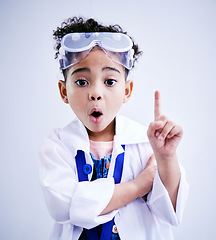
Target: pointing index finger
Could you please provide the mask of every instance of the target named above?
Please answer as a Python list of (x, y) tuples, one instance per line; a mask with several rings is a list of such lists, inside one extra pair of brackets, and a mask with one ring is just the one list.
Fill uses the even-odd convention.
[(154, 113), (155, 121), (159, 120), (159, 119), (161, 115), (161, 104), (160, 97), (160, 93), (159, 91), (155, 91), (155, 96), (154, 109)]

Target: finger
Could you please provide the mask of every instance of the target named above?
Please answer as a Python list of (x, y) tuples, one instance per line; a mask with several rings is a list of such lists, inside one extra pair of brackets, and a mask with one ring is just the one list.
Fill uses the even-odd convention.
[(168, 135), (172, 130), (175, 126), (175, 124), (173, 122), (169, 121), (167, 122), (166, 123), (159, 136), (158, 135), (158, 140), (162, 140), (161, 141), (165, 140)]
[(168, 139), (169, 137), (169, 139), (175, 136), (177, 136), (181, 138), (183, 134), (183, 131), (181, 127), (179, 126), (175, 126), (170, 132), (167, 136)]
[(160, 133), (164, 126), (166, 122), (165, 122), (161, 120), (159, 121), (158, 121), (150, 123), (147, 133), (148, 137), (150, 138), (155, 137), (155, 134), (159, 132)]
[(160, 93), (159, 91), (155, 91), (155, 95), (154, 110), (154, 115), (155, 121), (159, 120), (159, 119), (161, 115), (161, 104), (160, 97)]
[(151, 138), (155, 136), (155, 134), (156, 130), (161, 129), (163, 126), (163, 122), (161, 121), (157, 122), (154, 122), (150, 123), (147, 133), (148, 137)]
[(162, 115), (160, 116), (160, 120), (156, 121), (155, 124), (155, 136), (158, 137), (159, 137), (159, 136), (161, 133), (164, 127), (168, 121), (168, 118), (166, 116)]

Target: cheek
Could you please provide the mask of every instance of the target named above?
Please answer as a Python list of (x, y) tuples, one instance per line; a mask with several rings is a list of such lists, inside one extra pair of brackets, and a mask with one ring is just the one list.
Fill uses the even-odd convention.
[(80, 101), (78, 100), (83, 99), (84, 94), (85, 96), (85, 91), (81, 90), (74, 86), (71, 86), (67, 88), (67, 95), (70, 100), (71, 98), (71, 101)]
[(68, 96), (70, 107), (71, 105), (72, 110), (77, 111), (75, 110), (83, 109), (85, 107), (86, 99), (86, 94), (85, 94), (81, 91), (68, 91)]
[(116, 105), (118, 105), (122, 103), (123, 103), (124, 95), (122, 94), (117, 93), (115, 96), (113, 93), (112, 97), (114, 105), (116, 102)]
[(111, 98), (109, 102), (108, 100), (109, 104), (110, 108), (111, 108), (115, 111), (117, 112), (122, 105), (124, 100), (124, 92), (121, 88), (121, 90), (119, 90), (111, 94)]

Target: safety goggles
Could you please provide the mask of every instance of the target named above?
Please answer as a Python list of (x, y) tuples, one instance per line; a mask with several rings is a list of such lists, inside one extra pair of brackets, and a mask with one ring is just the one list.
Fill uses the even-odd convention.
[(122, 65), (129, 70), (133, 67), (133, 57), (134, 51), (132, 48), (133, 44), (131, 39), (127, 35), (122, 33), (102, 32), (87, 32), (85, 33), (71, 33), (67, 34), (62, 38), (61, 42), (61, 46), (59, 50), (59, 59), (60, 65), (63, 70), (68, 68), (81, 61), (86, 58), (89, 53), (93, 47), (98, 46), (103, 49), (106, 54), (114, 61)]

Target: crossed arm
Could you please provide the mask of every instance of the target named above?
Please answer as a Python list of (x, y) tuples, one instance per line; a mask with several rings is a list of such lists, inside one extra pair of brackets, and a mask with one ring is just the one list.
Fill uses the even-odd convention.
[(183, 133), (182, 128), (171, 121), (165, 116), (161, 112), (161, 105), (160, 94), (157, 90), (155, 93), (154, 116), (154, 120), (149, 126), (147, 134), (152, 148), (154, 153), (150, 159), (149, 159), (145, 168), (140, 174), (140, 175), (133, 180), (129, 182), (125, 183), (116, 184), (112, 198), (107, 206), (100, 214), (103, 215), (119, 208), (131, 202), (137, 198), (146, 195), (152, 188), (154, 178), (156, 170), (155, 158), (157, 163), (157, 167), (161, 180), (168, 192), (174, 209), (176, 209), (176, 204), (179, 185), (180, 179), (180, 169), (177, 158), (176, 151), (178, 145), (182, 137)]

